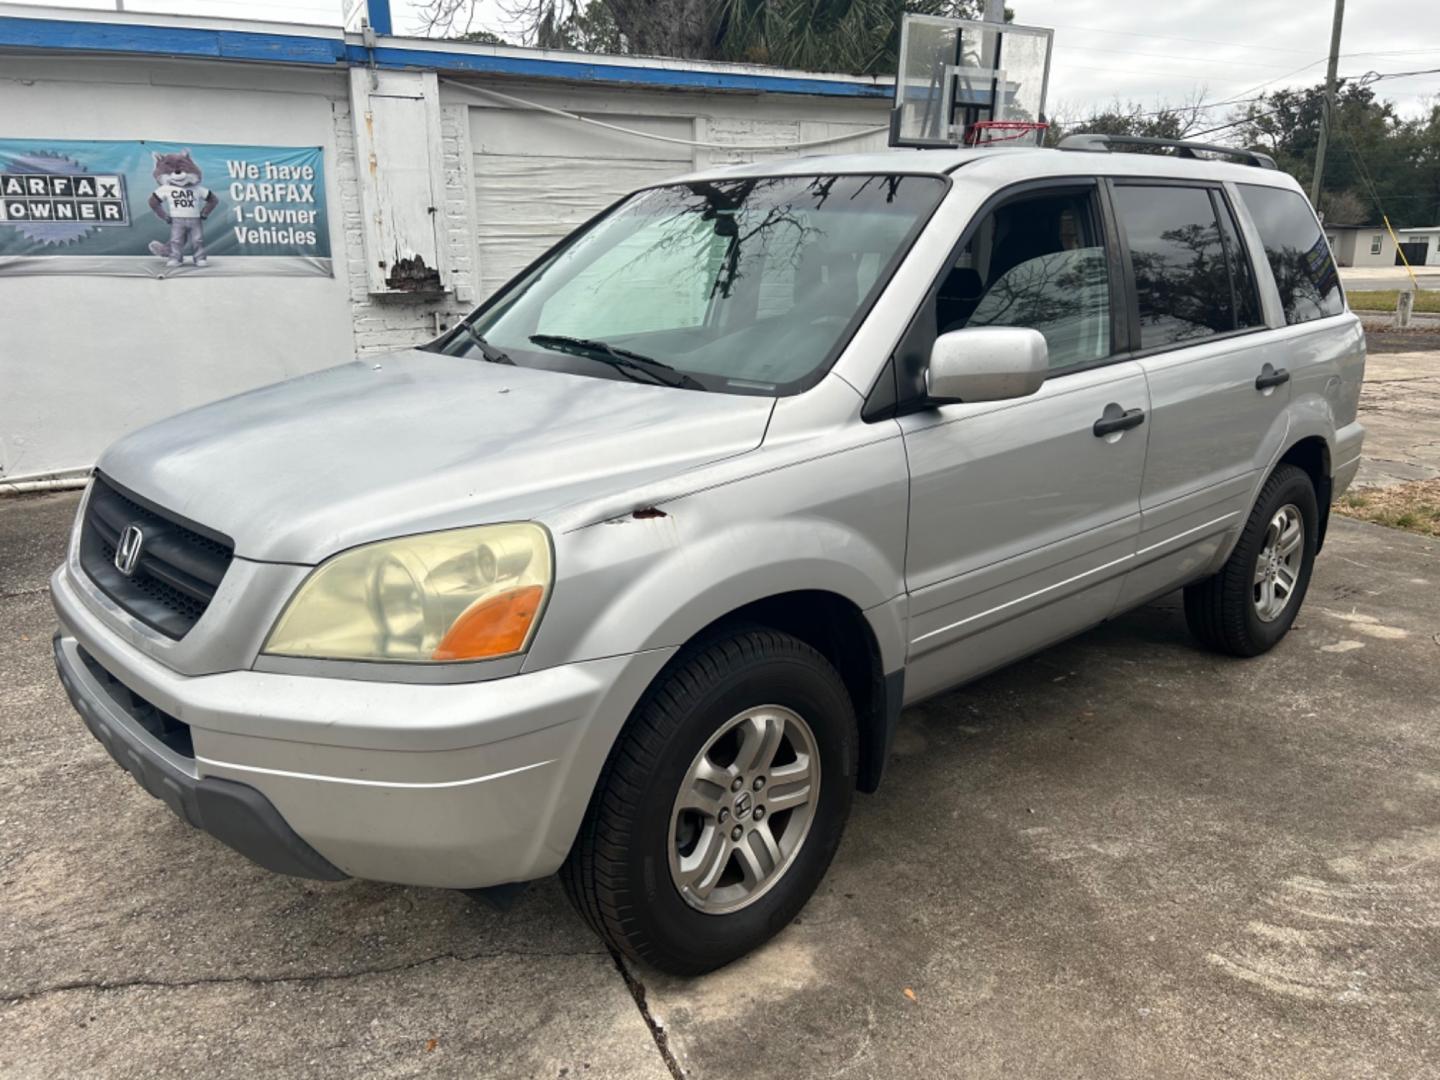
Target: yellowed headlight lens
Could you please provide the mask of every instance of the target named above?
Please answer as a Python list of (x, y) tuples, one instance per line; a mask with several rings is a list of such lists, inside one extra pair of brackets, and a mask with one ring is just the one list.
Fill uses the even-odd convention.
[(299, 588), (276, 624), (263, 650), (268, 654), (315, 658), (423, 662), (453, 662), (516, 654), (527, 648), (553, 579), (548, 534), (538, 524), (518, 523), (444, 531), (369, 544), (337, 555), (318, 567)]

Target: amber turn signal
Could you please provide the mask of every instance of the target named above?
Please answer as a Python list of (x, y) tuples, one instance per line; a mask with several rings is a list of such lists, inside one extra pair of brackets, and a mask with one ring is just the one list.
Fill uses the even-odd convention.
[(431, 658), (437, 661), (477, 659), (517, 652), (524, 643), (544, 595), (544, 589), (536, 584), (514, 589), (479, 601), (459, 616), (440, 641)]

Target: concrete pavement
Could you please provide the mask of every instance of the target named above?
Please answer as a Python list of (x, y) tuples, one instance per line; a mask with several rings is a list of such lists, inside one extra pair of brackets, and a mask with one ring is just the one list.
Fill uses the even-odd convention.
[(1356, 480), (1356, 487), (1383, 487), (1440, 476), (1440, 336), (1432, 333), (1369, 333), (1366, 377), (1360, 401), (1360, 419), (1367, 431), (1361, 468)]
[(624, 973), (570, 912), (553, 880), (536, 884), (503, 916), (453, 893), (352, 882), (329, 885), (273, 877), (182, 824), (112, 764), (71, 713), (50, 671), (47, 570), (59, 557), (75, 499), (68, 495), (0, 501), (0, 1076), (11, 1077), (349, 1076), (652, 1077), (1136, 1076), (1440, 1076), (1440, 542), (1337, 519), (1297, 629), (1273, 654), (1247, 663), (1208, 656), (1189, 643), (1174, 596), (904, 715), (888, 780), (877, 796), (861, 797), (832, 872), (798, 922), (758, 954), (703, 980), (672, 980), (642, 968)]

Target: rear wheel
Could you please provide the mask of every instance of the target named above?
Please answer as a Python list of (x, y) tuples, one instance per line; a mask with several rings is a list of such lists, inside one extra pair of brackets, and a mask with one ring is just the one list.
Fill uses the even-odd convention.
[(754, 628), (713, 640), (683, 657), (635, 709), (601, 777), (561, 878), (572, 901), (601, 937), (628, 955), (676, 974), (698, 974), (723, 965), (754, 949), (787, 924), (815, 891), (838, 845), (854, 793), (857, 734), (854, 712), (839, 675), (817, 651), (790, 635)]
[(1232, 554), (1218, 573), (1185, 589), (1185, 612), (1191, 632), (1208, 648), (1246, 658), (1268, 651), (1290, 630), (1309, 585), (1318, 536), (1317, 498), (1309, 475), (1295, 466), (1281, 464), (1267, 480)]

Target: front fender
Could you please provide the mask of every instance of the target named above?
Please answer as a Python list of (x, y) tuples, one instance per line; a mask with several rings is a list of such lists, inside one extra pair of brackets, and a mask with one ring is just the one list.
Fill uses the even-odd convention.
[[(782, 593), (811, 589), (838, 594), (865, 612), (902, 595), (908, 484), (902, 441), (893, 436), (676, 499), (637, 517), (633, 514), (556, 535), (556, 586), (525, 665), (527, 669), (684, 644), (703, 628), (743, 606)], [(904, 629), (895, 618), (873, 618), (886, 671), (902, 666)]]

